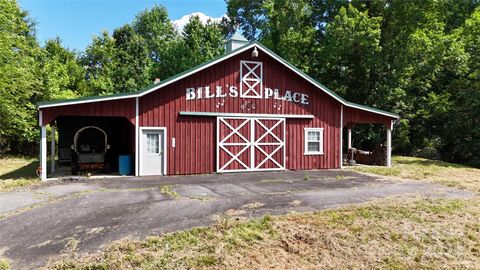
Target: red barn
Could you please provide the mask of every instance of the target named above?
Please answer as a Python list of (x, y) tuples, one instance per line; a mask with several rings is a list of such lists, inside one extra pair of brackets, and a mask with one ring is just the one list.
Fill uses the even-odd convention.
[[(133, 175), (164, 175), (214, 173), (246, 171), (326, 169), (341, 168), (344, 152), (342, 148), (343, 128), (348, 128), (348, 147), (351, 146), (351, 126), (362, 123), (378, 123), (387, 127), (387, 164), (390, 165), (391, 133), (394, 121), (399, 118), (396, 114), (348, 102), (257, 42), (248, 42), (243, 37), (236, 35), (226, 43), (227, 52), (222, 56), (137, 92), (131, 93), (39, 103), (39, 121), (41, 128), (41, 165), (42, 179), (47, 179), (46, 152), (47, 145), (46, 126), (50, 124), (53, 136), (58, 131), (58, 151), (59, 161), (73, 162), (76, 153), (85, 153), (80, 159), (95, 159), (94, 154), (103, 153), (103, 161), (113, 172), (118, 166), (118, 155), (132, 155)], [(54, 139), (50, 150), (56, 154), (56, 145)], [(90, 129), (92, 133), (88, 136), (79, 132)], [(83, 144), (79, 142), (81, 135), (87, 141)], [(50, 171), (55, 172), (54, 161)]]

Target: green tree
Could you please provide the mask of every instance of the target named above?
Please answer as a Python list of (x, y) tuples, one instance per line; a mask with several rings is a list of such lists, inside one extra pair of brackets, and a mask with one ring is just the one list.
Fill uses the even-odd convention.
[(230, 27), (230, 29), (240, 28), (247, 39), (252, 40), (258, 40), (275, 52), (279, 54), (288, 61), (304, 70), (308, 72), (314, 61), (311, 56), (316, 44), (315, 39), (317, 24), (310, 1), (300, 0), (279, 0), (257, 1), (232, 0), (228, 1), (227, 14), (230, 19), (230, 24), (237, 27)]
[(125, 26), (115, 29), (113, 33), (113, 37), (115, 45), (113, 60), (115, 66), (113, 71), (112, 78), (115, 84), (115, 92), (128, 92), (138, 90), (152, 82), (151, 73), (151, 69), (153, 62), (149, 57), (149, 53), (147, 44), (143, 37), (136, 33), (130, 25), (125, 25)]
[(78, 63), (76, 53), (63, 47), (59, 38), (46, 41), (46, 43), (42, 50), (42, 60), (40, 61), (42, 77), (41, 78), (44, 90), (40, 100), (52, 100), (74, 98), (84, 95), (86, 90), (85, 81), (85, 71), (82, 66)]
[(34, 102), (37, 96), (41, 94), (42, 87), (39, 74), (39, 70), (37, 62), (40, 50), (35, 37), (34, 23), (29, 19), (28, 14), (20, 9), (16, 2), (5, 0), (0, 0), (0, 128), (0, 152), (8, 150), (15, 153), (23, 152), (32, 141), (38, 137), (36, 126), (36, 118)]
[(175, 58), (180, 55), (170, 54), (176, 50), (172, 46), (178, 45), (180, 37), (169, 18), (168, 13), (165, 7), (156, 5), (153, 8), (145, 10), (137, 14), (133, 22), (132, 26), (136, 33), (143, 37), (148, 46), (149, 56), (153, 61), (150, 78), (159, 78), (163, 79), (175, 75), (177, 70), (172, 64), (176, 62)]
[(477, 8), (465, 22), (461, 27), (454, 31), (450, 38), (452, 40), (450, 48), (454, 53), (450, 53), (449, 61), (446, 70), (448, 75), (444, 80), (448, 88), (447, 96), (449, 100), (443, 123), (443, 152), (449, 154), (444, 156), (445, 159), (459, 162), (471, 162), (480, 165), (480, 57), (480, 8)]
[(91, 44), (86, 49), (79, 60), (79, 61), (86, 71), (86, 77), (85, 75), (88, 90), (86, 95), (101, 95), (110, 94), (116, 92), (115, 87), (115, 82), (113, 78), (114, 70), (116, 66), (115, 59), (115, 40), (107, 31), (103, 31), (99, 36), (94, 36)]
[(379, 55), (381, 51), (380, 40), (380, 17), (369, 17), (367, 12), (361, 12), (351, 5), (346, 8), (342, 7), (333, 21), (327, 26), (325, 35), (319, 56), (322, 64), (318, 73), (322, 79), (324, 81), (337, 92), (354, 102), (366, 103), (370, 105), (378, 105), (379, 100), (377, 74)]
[(186, 65), (190, 67), (201, 64), (215, 57), (224, 53), (224, 42), (225, 42), (221, 26), (219, 24), (209, 21), (204, 25), (200, 20), (198, 16), (193, 16), (188, 23), (184, 27), (182, 36), (185, 46), (185, 52), (187, 55), (185, 60), (187, 61)]

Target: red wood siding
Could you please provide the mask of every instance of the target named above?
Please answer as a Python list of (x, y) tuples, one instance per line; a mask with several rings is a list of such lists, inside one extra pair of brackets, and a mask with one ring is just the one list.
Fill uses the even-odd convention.
[[(251, 51), (247, 51), (169, 85), (140, 98), (140, 111), (139, 120), (140, 126), (167, 127), (168, 174), (190, 174), (215, 172), (216, 156), (216, 117), (180, 116), (179, 111), (204, 112), (240, 113), (271, 114), (298, 114), (315, 115), (314, 119), (286, 119), (286, 169), (305, 169), (338, 168), (339, 150), (340, 104), (332, 98), (275, 60), (260, 51), (260, 57), (252, 60), (263, 62), (263, 88), (279, 88), (282, 93), (288, 90), (309, 94), (309, 104), (305, 105), (273, 99), (257, 99), (233, 97), (186, 100), (185, 93), (186, 88), (208, 86), (214, 90), (217, 85), (223, 86), (223, 92), (227, 91), (226, 86), (234, 85), (240, 87), (240, 60), (251, 60)], [(304, 156), (304, 127), (324, 127), (324, 155), (312, 156)], [(173, 137), (176, 141), (175, 149), (170, 144)]]
[(71, 105), (62, 106), (45, 108), (41, 109), (42, 113), (43, 125), (47, 125), (53, 121), (59, 116), (115, 116), (124, 117), (128, 119), (132, 124), (135, 124), (135, 98), (129, 98), (127, 99), (123, 99), (106, 101)]
[[(248, 50), (205, 69), (139, 98), (139, 127), (167, 127), (167, 174), (190, 174), (211, 173), (216, 171), (216, 145), (217, 136), (226, 136), (226, 128), (221, 126), (219, 135), (217, 135), (216, 117), (179, 115), (180, 111), (254, 114), (266, 114), (285, 115), (285, 131), (276, 130), (274, 134), (285, 135), (285, 161), (281, 151), (273, 155), (289, 170), (339, 168), (340, 126), (341, 104), (282, 64), (261, 51), (258, 58), (252, 59)], [(279, 89), (282, 95), (286, 90), (307, 94), (309, 104), (302, 104), (271, 98), (259, 98), (221, 97), (186, 100), (186, 88), (210, 87), (210, 92), (216, 92), (216, 86), (222, 86), (223, 93), (228, 93), (228, 87), (234, 85), (240, 95), (240, 68), (242, 60), (263, 62), (263, 88)], [(43, 124), (51, 123), (57, 116), (120, 116), (126, 118), (135, 125), (135, 98), (123, 99), (62, 106), (41, 109), (43, 116)], [(362, 123), (377, 123), (388, 125), (393, 118), (343, 106), (343, 125)], [(324, 155), (305, 155), (304, 128), (324, 128)], [(315, 118), (289, 118), (288, 115), (313, 115)], [(248, 151), (239, 158), (249, 162), (251, 153)], [(267, 161), (261, 168), (274, 168), (273, 162)], [(263, 130), (255, 128), (256, 132), (253, 136), (257, 138), (262, 135)], [(254, 153), (256, 160), (261, 160), (263, 156), (258, 151)], [(229, 168), (240, 168), (238, 162), (230, 164)], [(220, 156), (220, 164), (225, 164), (225, 156)], [(265, 147), (267, 152), (273, 151), (271, 147)], [(175, 137), (175, 148), (171, 143)], [(264, 125), (270, 126), (267, 120)]]
[(348, 107), (344, 107), (344, 118), (343, 123), (344, 127), (348, 125), (357, 124), (381, 124), (386, 126), (384, 127), (390, 127), (391, 122), (394, 118), (378, 114), (366, 111)]

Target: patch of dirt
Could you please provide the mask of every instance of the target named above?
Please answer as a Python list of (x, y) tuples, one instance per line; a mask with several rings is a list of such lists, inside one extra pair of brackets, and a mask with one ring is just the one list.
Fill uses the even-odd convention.
[(87, 230), (86, 229), (86, 234), (92, 235), (93, 234), (97, 234), (102, 232), (106, 229), (103, 227), (93, 227), (95, 228), (91, 228)]
[(224, 213), (228, 216), (238, 216), (243, 215), (247, 212), (245, 210), (237, 209), (229, 209)]
[(266, 204), (258, 202), (253, 202), (255, 203), (253, 203), (246, 204), (240, 207), (243, 209), (257, 209), (262, 207)]
[(289, 205), (293, 207), (296, 207), (301, 205), (303, 203), (299, 200), (295, 200), (289, 203)]

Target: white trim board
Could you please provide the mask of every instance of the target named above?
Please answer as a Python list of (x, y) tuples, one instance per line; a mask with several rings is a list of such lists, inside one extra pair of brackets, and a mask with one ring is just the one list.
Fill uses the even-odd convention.
[(343, 105), (341, 106), (340, 115), (340, 127), (339, 134), (340, 132), (339, 139), (339, 151), (340, 157), (339, 164), (339, 168), (343, 168), (343, 127), (344, 129), (343, 122)]
[(167, 175), (167, 160), (168, 156), (167, 135), (167, 128), (165, 127), (139, 127), (139, 140), (138, 151), (140, 156), (139, 159), (139, 175), (141, 176), (143, 175), (142, 166), (142, 162), (141, 158), (143, 155), (143, 131), (146, 130), (156, 130), (163, 131), (164, 134), (163, 139), (163, 168), (163, 175)]
[(135, 176), (139, 176), (139, 138), (140, 134), (139, 133), (139, 100), (137, 97), (135, 100), (135, 172)]
[(180, 115), (189, 116), (194, 116), (217, 117), (229, 117), (252, 118), (292, 118), (309, 119), (313, 119), (315, 115), (311, 115), (289, 114), (256, 114), (232, 113), (210, 112), (194, 112), (180, 111), (179, 113)]

